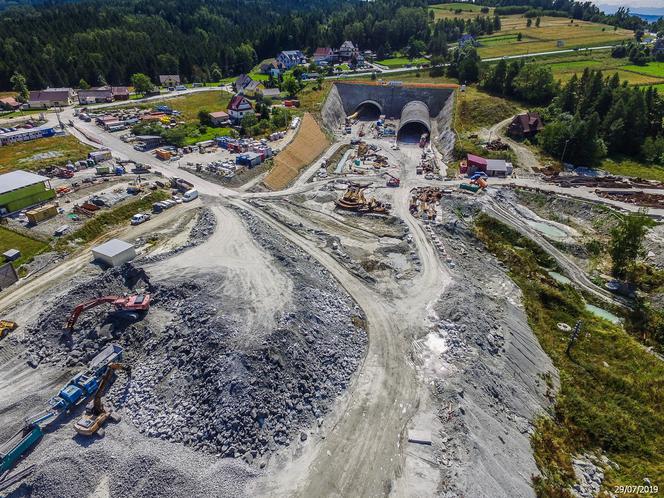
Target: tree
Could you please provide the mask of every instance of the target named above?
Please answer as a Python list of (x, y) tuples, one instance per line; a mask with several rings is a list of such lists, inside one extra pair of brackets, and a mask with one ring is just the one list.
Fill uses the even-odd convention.
[(198, 117), (199, 121), (202, 126), (213, 126), (212, 119), (210, 112), (205, 109), (203, 109), (198, 112)]
[(142, 73), (136, 73), (131, 76), (131, 81), (132, 85), (137, 93), (144, 95), (152, 91), (154, 87), (153, 83), (148, 76)]
[(643, 241), (646, 233), (652, 225), (652, 220), (646, 215), (645, 211), (641, 210), (635, 213), (630, 213), (624, 216), (618, 226), (613, 229), (611, 233), (610, 252), (612, 260), (612, 273), (615, 277), (623, 279), (627, 278), (630, 274), (638, 260), (644, 255), (645, 251), (643, 245)]
[(426, 49), (426, 45), (421, 40), (417, 39), (411, 38), (407, 50), (407, 56), (411, 61), (416, 58), (420, 56)]
[(460, 52), (460, 58), (458, 64), (458, 78), (461, 83), (472, 83), (478, 81), (479, 77), (479, 65), (480, 59), (475, 48), (471, 44), (466, 44)]
[(90, 89), (90, 86), (85, 79), (81, 78), (79, 82), (78, 87), (82, 90), (86, 90)]
[(241, 124), (243, 129), (246, 130), (254, 126), (258, 123), (258, 119), (256, 115), (253, 113), (247, 113), (242, 119)]
[(287, 74), (289, 75), (284, 76), (283, 81), (281, 84), (281, 90), (287, 93), (288, 96), (291, 97), (295, 96), (298, 91), (300, 87), (298, 82), (292, 74)]
[(527, 26), (528, 28), (532, 26), (532, 18), (528, 18), (527, 21)]
[(320, 73), (316, 79), (316, 87), (319, 91), (320, 90), (323, 88), (324, 78)]
[(523, 100), (536, 104), (548, 102), (553, 97), (555, 90), (555, 85), (552, 71), (549, 66), (533, 64), (526, 64), (519, 72), (513, 83), (515, 93)]
[(17, 98), (19, 102), (25, 103), (29, 101), (29, 91), (27, 85), (25, 76), (22, 74), (15, 71), (10, 80), (12, 87), (12, 89), (18, 93), (18, 97)]
[(541, 20), (540, 16), (537, 16), (535, 24), (535, 25), (538, 29), (540, 26)]
[(517, 35), (517, 41), (522, 41), (522, 34), (520, 31)]
[(161, 134), (164, 139), (171, 144), (178, 147), (182, 147), (186, 144), (186, 140), (188, 135), (188, 131), (186, 127), (182, 126), (178, 126), (173, 128), (165, 130)]
[(219, 82), (223, 77), (222, 71), (217, 63), (213, 63), (211, 67), (210, 73), (211, 77), (214, 82)]

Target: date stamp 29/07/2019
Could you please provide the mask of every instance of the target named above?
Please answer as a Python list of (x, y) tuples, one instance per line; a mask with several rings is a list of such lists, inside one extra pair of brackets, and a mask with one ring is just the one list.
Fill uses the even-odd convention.
[(634, 494), (653, 495), (657, 495), (659, 492), (659, 485), (618, 485), (613, 487), (613, 493), (617, 495), (626, 494)]

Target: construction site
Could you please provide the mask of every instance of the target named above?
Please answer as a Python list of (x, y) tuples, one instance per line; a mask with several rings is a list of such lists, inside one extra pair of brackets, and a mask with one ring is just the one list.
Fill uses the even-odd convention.
[[(540, 180), (537, 193), (510, 179), (493, 179), (479, 173), (465, 179), (445, 180), (455, 139), (451, 126), (455, 86), (336, 82), (316, 116), (307, 114), (293, 141), (274, 157), (274, 167), (247, 187), (233, 188), (135, 149), (110, 133), (82, 121), (71, 133), (84, 141), (77, 128), (86, 129), (115, 160), (144, 165), (142, 171), (81, 183), (58, 216), (82, 227), (97, 199), (105, 200), (108, 209), (157, 190), (172, 200), (136, 223), (113, 227), (89, 241), (67, 240), (69, 252), (40, 257), (45, 263), (0, 293), (0, 414), (0, 495), (15, 497), (91, 496), (95, 498), (141, 496), (353, 496), (534, 497), (533, 476), (540, 475), (531, 442), (537, 418), (552, 409), (560, 375), (532, 330), (519, 288), (473, 229), (478, 216), (489, 215), (535, 243), (556, 262), (557, 274), (595, 298), (593, 307), (611, 315), (625, 302), (589, 276), (594, 260), (580, 251), (588, 235), (599, 230), (592, 221), (607, 211), (661, 205), (654, 193), (634, 204), (624, 200), (625, 183), (585, 184), (570, 190), (562, 177)], [(653, 261), (664, 254), (664, 236), (659, 224), (647, 238)], [(56, 222), (40, 229), (50, 235)], [(566, 215), (555, 219), (549, 212), (560, 211)], [(646, 193), (657, 186), (641, 184)]]

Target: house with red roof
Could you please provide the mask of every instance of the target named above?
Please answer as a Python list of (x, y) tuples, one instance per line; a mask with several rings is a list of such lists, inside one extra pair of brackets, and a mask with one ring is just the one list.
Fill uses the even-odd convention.
[(254, 113), (253, 107), (250, 101), (244, 95), (240, 94), (236, 94), (231, 100), (228, 105), (227, 109), (230, 117), (233, 122), (238, 123), (242, 120), (245, 115)]
[(532, 138), (545, 127), (539, 113), (535, 112), (528, 112), (526, 113), (515, 116), (509, 126), (507, 131), (510, 136), (516, 138)]
[(17, 101), (14, 97), (6, 97), (4, 98), (0, 98), (0, 110), (10, 110), (10, 111), (19, 109), (21, 105), (21, 103)]

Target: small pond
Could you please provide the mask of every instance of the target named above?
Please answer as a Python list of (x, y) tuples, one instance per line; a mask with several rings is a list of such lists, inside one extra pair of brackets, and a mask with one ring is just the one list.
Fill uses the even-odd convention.
[(621, 318), (613, 314), (608, 311), (598, 307), (591, 304), (586, 303), (585, 306), (586, 310), (599, 317), (607, 320), (615, 324), (619, 324), (622, 322)]

